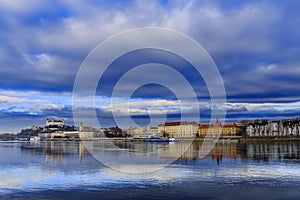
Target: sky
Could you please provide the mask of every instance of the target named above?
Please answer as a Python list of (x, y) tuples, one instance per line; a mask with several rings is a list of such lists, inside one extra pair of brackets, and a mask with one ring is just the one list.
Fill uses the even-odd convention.
[[(83, 61), (96, 46), (111, 36), (130, 29), (146, 27), (158, 27), (171, 29), (187, 35), (202, 45), (215, 63), (222, 77), (226, 93), (226, 122), (230, 123), (234, 121), (258, 119), (262, 118), (272, 120), (299, 117), (300, 105), (300, 1), (255, 1), (221, 1), (216, 0), (182, 1), (106, 1), (84, 0), (73, 1), (67, 0), (27, 0), (25, 5), (22, 0), (1, 0), (0, 6), (0, 132), (15, 132), (30, 125), (43, 125), (46, 118), (64, 118), (67, 124), (73, 125), (72, 110), (80, 108), (72, 107), (72, 92), (77, 73)], [(206, 86), (201, 76), (196, 76), (190, 63), (172, 53), (150, 49), (139, 50), (116, 58), (100, 80), (95, 99), (96, 111), (102, 126), (111, 126), (115, 125), (110, 104), (113, 88), (124, 73), (134, 66), (151, 62), (161, 63), (175, 68), (188, 78), (196, 93), (200, 109), (200, 116), (203, 123), (210, 119), (210, 97)], [(195, 107), (187, 102), (181, 104), (169, 88), (156, 84), (148, 84), (137, 89), (132, 95), (130, 101), (130, 117), (140, 126), (147, 126), (152, 118), (154, 123), (177, 120), (180, 115), (180, 108), (185, 107), (187, 112)], [(120, 101), (115, 108), (120, 119), (129, 113), (123, 110), (124, 104)], [(90, 101), (85, 103), (80, 109), (89, 110), (94, 108)], [(122, 88), (124, 93), (129, 92), (131, 84), (126, 82)], [(164, 73), (164, 77), (175, 84), (176, 80)], [(160, 72), (151, 72), (151, 67), (148, 75), (159, 76)]]

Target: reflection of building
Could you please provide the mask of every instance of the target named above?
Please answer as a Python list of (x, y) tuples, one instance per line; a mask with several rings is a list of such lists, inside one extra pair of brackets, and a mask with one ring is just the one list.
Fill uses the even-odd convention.
[(295, 160), (299, 160), (300, 158), (300, 153), (299, 151), (300, 147), (300, 143), (297, 141), (291, 141), (287, 142), (271, 142), (273, 143), (265, 142), (259, 142), (247, 143), (246, 146), (246, 158), (249, 159), (267, 161), (284, 161), (290, 159)]
[(170, 137), (181, 138), (194, 138), (197, 134), (198, 129), (199, 125), (195, 122), (166, 122), (165, 124), (161, 125), (158, 126), (158, 132), (161, 133), (162, 133)]
[(203, 146), (202, 142), (198, 141), (189, 142), (185, 141), (181, 141), (176, 143), (170, 144), (162, 148), (158, 151), (158, 155), (160, 158), (169, 160), (174, 159), (183, 161), (196, 160), (203, 157), (201, 157), (203, 152), (209, 153), (204, 155), (206, 159), (213, 158), (218, 163), (222, 161), (223, 158), (229, 159), (233, 159), (235, 160), (241, 158), (241, 155), (238, 154), (237, 149), (237, 143), (218, 143), (211, 148), (213, 149), (207, 149)]
[(79, 157), (81, 161), (82, 159), (84, 154), (89, 153), (89, 152), (86, 148), (83, 142), (80, 142), (79, 145)]
[(66, 150), (65, 145), (66, 147), (66, 144), (62, 142), (56, 142), (53, 141), (45, 143), (45, 147), (47, 147), (44, 149), (45, 157), (45, 161), (46, 163), (57, 162), (63, 162), (64, 158), (64, 154)]
[(185, 161), (190, 160), (197, 160), (199, 157), (199, 151), (201, 143), (197, 142), (181, 141), (182, 142), (177, 142), (167, 145), (163, 148), (161, 148), (158, 152), (158, 156), (163, 159), (172, 160), (181, 160)]
[(237, 158), (237, 150), (236, 145), (235, 143), (223, 144), (217, 143), (212, 150), (208, 156), (210, 156), (215, 160), (216, 160), (218, 164), (222, 161), (223, 158), (229, 159), (233, 159), (236, 160)]

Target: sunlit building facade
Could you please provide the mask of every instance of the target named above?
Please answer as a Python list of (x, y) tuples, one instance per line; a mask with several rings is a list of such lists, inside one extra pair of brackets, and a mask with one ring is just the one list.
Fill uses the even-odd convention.
[(180, 138), (192, 138), (196, 137), (199, 125), (195, 122), (166, 122), (165, 124), (161, 125), (158, 126), (158, 131), (163, 134), (169, 137)]
[(239, 129), (236, 123), (224, 125), (222, 126), (220, 122), (216, 121), (213, 125), (199, 125), (198, 134), (199, 137), (215, 137), (219, 136), (224, 137), (228, 137), (239, 136)]

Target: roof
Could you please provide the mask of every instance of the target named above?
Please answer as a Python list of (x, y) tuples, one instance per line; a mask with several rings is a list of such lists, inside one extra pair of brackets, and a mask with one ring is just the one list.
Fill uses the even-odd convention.
[(209, 128), (211, 126), (207, 125), (200, 125), (200, 128)]
[(232, 124), (223, 125), (223, 128), (229, 128), (236, 127), (238, 126), (234, 123)]
[[(235, 123), (231, 124), (229, 124), (221, 126), (220, 122), (218, 122), (214, 124), (213, 127), (217, 127), (228, 128), (238, 127), (237, 126)], [(203, 128), (207, 128), (207, 129), (211, 127), (210, 125), (201, 125), (198, 127), (205, 129)]]
[(173, 126), (184, 125), (197, 124), (196, 122), (189, 122), (183, 121), (185, 122), (167, 122), (163, 125), (166, 126)]

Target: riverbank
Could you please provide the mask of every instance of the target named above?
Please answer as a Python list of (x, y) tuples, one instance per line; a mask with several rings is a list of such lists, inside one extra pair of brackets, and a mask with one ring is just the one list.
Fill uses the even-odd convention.
[[(205, 140), (210, 140), (220, 142), (240, 142), (244, 143), (251, 142), (263, 142), (284, 141), (299, 141), (300, 143), (300, 137), (253, 137), (249, 138), (244, 137), (232, 138), (206, 138), (200, 137), (202, 138), (195, 137), (197, 138), (176, 138), (175, 140), (178, 142), (182, 141), (183, 142), (199, 141), (202, 142)], [(27, 138), (12, 138), (14, 139), (8, 138), (1, 138), (0, 141), (16, 141), (24, 142), (29, 141), (33, 142), (44, 141), (94, 141), (103, 140), (110, 141), (131, 142), (142, 142), (146, 139), (127, 138), (118, 137), (114, 138), (50, 138), (38, 140), (30, 140)]]
[(270, 142), (279, 141), (277, 142), (284, 141), (299, 141), (300, 143), (300, 137), (256, 137), (252, 138), (244, 138), (240, 139), (240, 142), (245, 142), (243, 143), (252, 142)]

